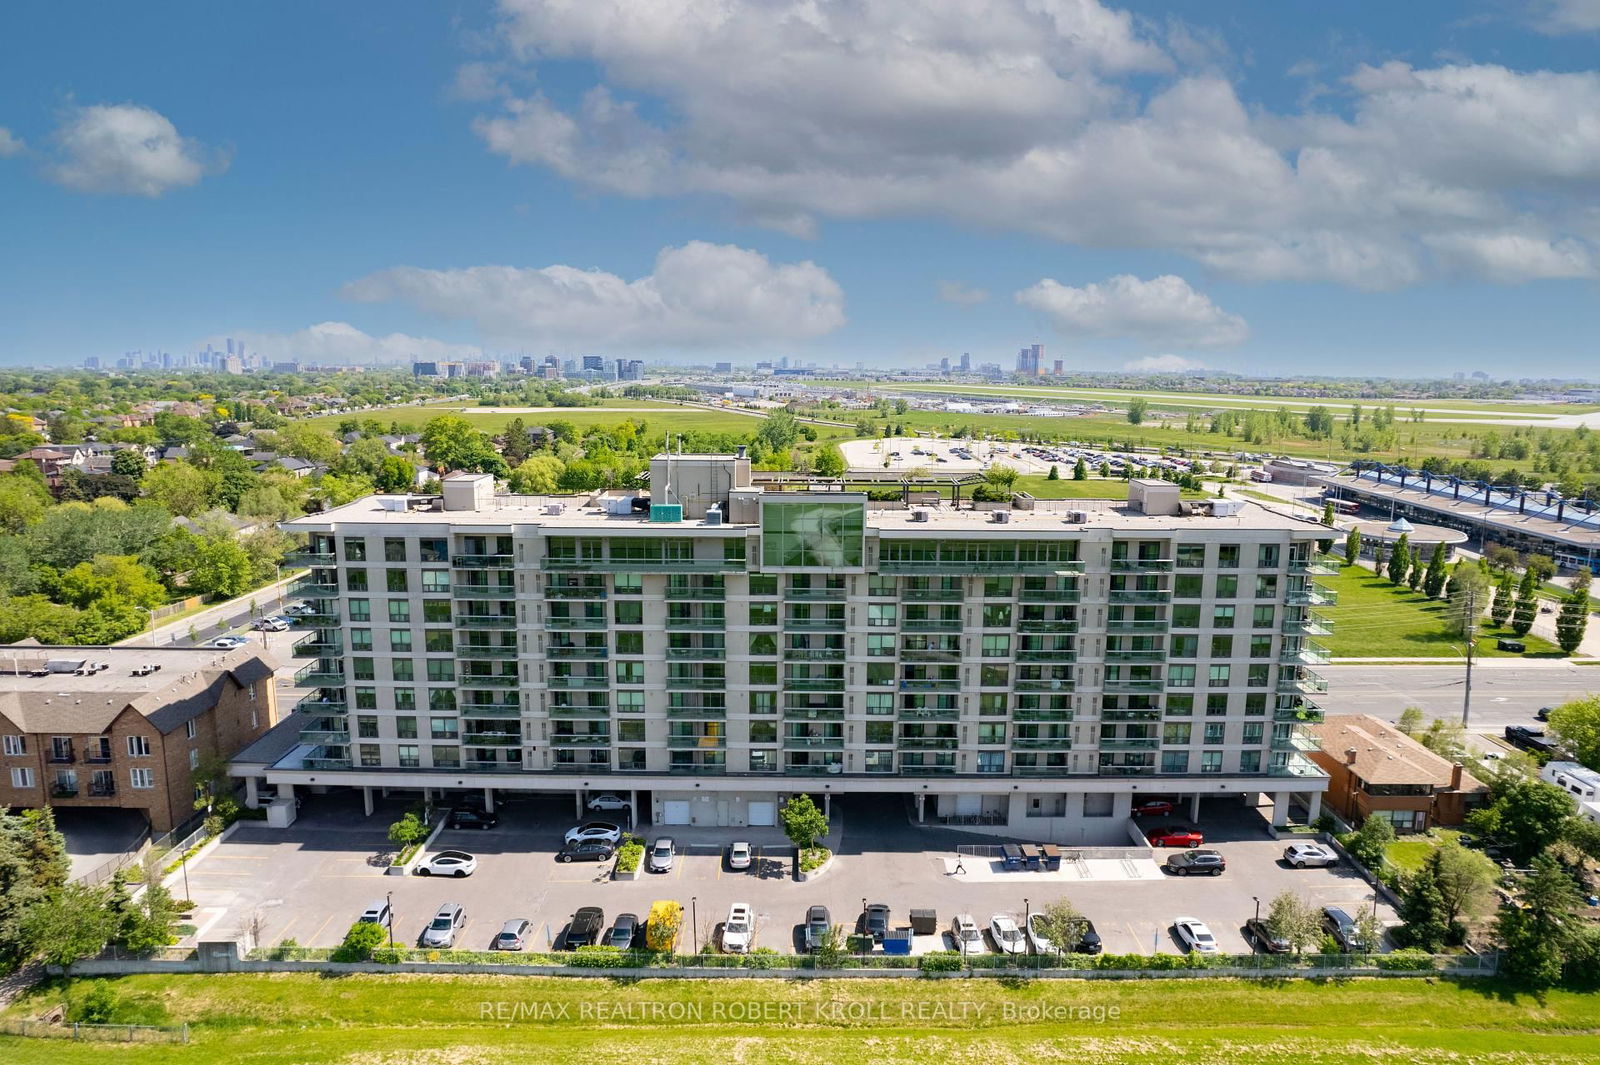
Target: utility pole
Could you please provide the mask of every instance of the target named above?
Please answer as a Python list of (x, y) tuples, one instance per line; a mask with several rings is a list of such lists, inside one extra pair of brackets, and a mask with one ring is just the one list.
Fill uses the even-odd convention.
[(1473, 658), (1476, 624), (1478, 617), (1476, 602), (1477, 588), (1465, 589), (1466, 600), (1463, 621), (1463, 633), (1465, 641), (1466, 664), (1463, 705), (1461, 722), (1464, 729), (1469, 726)]

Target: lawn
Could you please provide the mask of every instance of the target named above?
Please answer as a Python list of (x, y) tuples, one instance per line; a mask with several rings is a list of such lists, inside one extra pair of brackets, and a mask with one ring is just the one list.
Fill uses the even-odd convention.
[[(114, 982), (120, 995), (165, 1006), (172, 1022), (190, 1023), (188, 1045), (111, 1045), (0, 1037), (0, 1057), (11, 1065), (72, 1065), (114, 1058), (128, 1065), (356, 1063), (363, 1065), (419, 1065), (589, 1062), (627, 1057), (686, 1065), (768, 1062), (803, 1065), (869, 1058), (879, 1064), (992, 1065), (1072, 1061), (1122, 1065), (1201, 1061), (1230, 1065), (1369, 1065), (1373, 1060), (1428, 1065), (1468, 1061), (1568, 1065), (1593, 1061), (1600, 997), (1557, 991), (1536, 998), (1517, 994), (1496, 983), (1352, 980), (1335, 982), (962, 980), (698, 981), (279, 974), (126, 977)], [(35, 1015), (62, 998), (57, 989), (24, 997), (10, 1015)]]
[[(691, 430), (753, 434), (761, 423), (761, 417), (749, 413), (693, 407), (647, 400), (617, 400), (602, 407), (579, 407), (512, 413), (494, 413), (456, 404), (400, 408), (310, 419), (311, 423), (332, 430), (342, 421), (352, 417), (362, 421), (371, 416), (386, 427), (393, 421), (412, 431), (418, 430), (428, 421), (442, 414), (458, 414), (479, 429), (492, 434), (499, 434), (511, 420), (519, 417), (529, 426), (545, 424), (551, 421), (567, 421), (582, 429), (597, 425), (611, 425), (630, 420), (645, 423), (648, 432), (687, 431)], [(827, 438), (849, 438), (854, 436), (853, 430), (817, 425), (818, 435)]]
[(1456, 830), (1438, 830), (1429, 834), (1402, 837), (1389, 844), (1384, 852), (1388, 862), (1406, 874), (1415, 873), (1421, 868), (1439, 845), (1459, 836), (1460, 832)]
[[(1445, 602), (1396, 586), (1364, 567), (1342, 567), (1336, 576), (1318, 578), (1318, 583), (1339, 593), (1338, 605), (1324, 610), (1333, 622), (1333, 635), (1317, 639), (1335, 657), (1387, 657), (1450, 658), (1464, 655), (1458, 638), (1444, 632)], [(1523, 655), (1498, 650), (1494, 643), (1499, 636), (1514, 637), (1512, 632), (1494, 627), (1486, 618), (1476, 643), (1478, 657), (1544, 658), (1565, 657), (1557, 646), (1532, 634), (1521, 638), (1529, 650)]]
[[(1015, 484), (1016, 490), (1028, 492), (1039, 499), (1099, 499), (1126, 500), (1128, 495), (1127, 481), (1119, 478), (1103, 478), (1092, 476), (1084, 481), (1072, 480), (1070, 468), (1062, 467), (1062, 478), (1052, 481), (1045, 475), (1031, 475), (1019, 476)], [(1183, 490), (1180, 495), (1185, 499), (1197, 499), (1208, 498), (1208, 493)]]

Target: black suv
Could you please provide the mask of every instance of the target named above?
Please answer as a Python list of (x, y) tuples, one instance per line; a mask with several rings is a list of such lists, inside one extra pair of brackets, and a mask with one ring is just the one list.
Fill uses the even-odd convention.
[(889, 928), (890, 910), (888, 905), (880, 903), (868, 904), (863, 914), (862, 925), (863, 934), (871, 935), (875, 942), (881, 942)]
[(449, 828), (454, 829), (462, 829), (473, 828), (487, 830), (497, 826), (498, 818), (496, 814), (479, 809), (467, 808), (458, 808), (451, 811), (449, 819)]
[(1203, 873), (1215, 876), (1221, 874), (1226, 868), (1225, 858), (1218, 852), (1213, 850), (1194, 849), (1169, 856), (1166, 863), (1166, 868), (1177, 875), (1184, 876)]
[(556, 860), (565, 863), (576, 861), (605, 861), (610, 859), (615, 851), (611, 844), (601, 841), (583, 841), (565, 844), (556, 855)]
[(1246, 920), (1244, 927), (1245, 939), (1261, 952), (1272, 954), (1287, 953), (1293, 948), (1287, 939), (1273, 935), (1265, 921), (1255, 918)]
[(1546, 739), (1544, 729), (1513, 725), (1504, 728), (1504, 739), (1514, 747), (1533, 753), (1554, 753), (1555, 745)]
[(605, 927), (604, 911), (597, 907), (581, 907), (573, 916), (567, 931), (565, 942), (568, 949), (575, 949), (596, 944)]

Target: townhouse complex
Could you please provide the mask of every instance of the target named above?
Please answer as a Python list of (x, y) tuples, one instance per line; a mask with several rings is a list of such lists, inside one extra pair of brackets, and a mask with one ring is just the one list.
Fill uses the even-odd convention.
[(491, 476), (451, 474), (440, 497), (373, 496), (283, 525), (309, 538), (302, 585), (313, 630), (292, 651), (305, 659), (297, 735), (269, 753), (235, 760), (253, 785), (402, 789), (511, 791), (624, 792), (657, 824), (770, 825), (784, 796), (878, 793), (905, 804), (910, 817), (1082, 843), (1124, 841), (1131, 802), (1154, 795), (1188, 798), (1267, 795), (1280, 823), (1294, 800), (1315, 811), (1327, 777), (1305, 754), (1324, 682), (1313, 673), (1330, 595), (1317, 587), (1319, 528), (1243, 502), (1183, 502), (1171, 483), (1133, 481), (1127, 503), (1077, 500), (975, 510), (885, 503), (819, 483), (809, 491), (763, 489), (743, 455), (658, 455), (648, 491), (559, 498), (495, 495)]

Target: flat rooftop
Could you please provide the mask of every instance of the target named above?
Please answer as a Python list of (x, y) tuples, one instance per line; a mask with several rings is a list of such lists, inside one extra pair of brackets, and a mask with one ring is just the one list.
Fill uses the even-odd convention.
[[(261, 646), (250, 643), (231, 650), (186, 647), (110, 646), (46, 646), (21, 644), (0, 646), (0, 693), (119, 693), (130, 701), (142, 694), (163, 691), (204, 672), (236, 671), (252, 660), (265, 658)], [(104, 663), (108, 668), (84, 676), (73, 672), (83, 666)], [(135, 673), (152, 664), (161, 669), (141, 675)], [(39, 670), (51, 670), (43, 676), (30, 675)]]
[(1381, 484), (1374, 477), (1340, 474), (1307, 478), (1310, 485), (1348, 491), (1387, 501), (1400, 502), (1464, 520), (1559, 541), (1590, 551), (1600, 549), (1600, 512), (1586, 513), (1571, 504), (1561, 509), (1561, 519), (1557, 520), (1557, 507), (1543, 503), (1542, 493), (1529, 491), (1521, 512), (1516, 500), (1503, 491), (1492, 492), (1489, 505), (1484, 505), (1482, 489), (1461, 488), (1461, 498), (1455, 498), (1451, 486), (1441, 478), (1435, 478), (1430, 492), (1420, 476), (1403, 487), (1387, 477)]
[[(1008, 531), (1041, 533), (1100, 528), (1136, 530), (1178, 529), (1196, 531), (1219, 529), (1278, 529), (1326, 536), (1326, 528), (1311, 519), (1297, 519), (1249, 502), (1241, 503), (1236, 514), (1216, 518), (1197, 512), (1191, 515), (1147, 515), (1131, 509), (1119, 499), (1037, 500), (1031, 510), (1010, 508), (1008, 524), (996, 522), (991, 511), (928, 504), (928, 522), (914, 521), (908, 508), (867, 502), (867, 525), (882, 530), (927, 530), (1004, 533)], [(678, 530), (725, 530), (731, 536), (751, 527), (724, 522), (716, 526), (695, 518), (675, 523), (651, 523), (646, 512), (609, 513), (603, 504), (606, 497), (495, 495), (487, 508), (475, 510), (407, 509), (404, 496), (369, 496), (321, 513), (283, 522), (280, 527), (292, 532), (325, 532), (337, 525), (390, 525), (398, 528), (437, 524), (441, 529), (482, 526), (487, 530), (515, 525), (557, 530), (598, 531), (619, 528), (647, 528), (663, 536)], [(1068, 514), (1087, 514), (1086, 522), (1068, 521)], [(786, 502), (805, 492), (782, 492)], [(820, 502), (831, 494), (817, 492)]]

